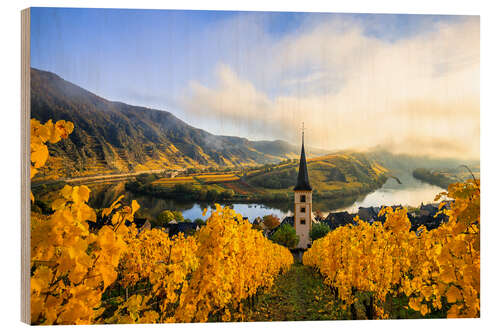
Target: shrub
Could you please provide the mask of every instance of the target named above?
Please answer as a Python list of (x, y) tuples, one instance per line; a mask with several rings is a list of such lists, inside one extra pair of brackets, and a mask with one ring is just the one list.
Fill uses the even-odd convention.
[(291, 249), (296, 247), (299, 241), (299, 238), (296, 233), (295, 229), (291, 226), (287, 224), (285, 224), (278, 228), (275, 233), (271, 236), (271, 240), (281, 245)]
[(157, 217), (157, 224), (162, 226), (167, 224), (176, 219), (174, 213), (168, 210), (163, 210)]
[(279, 226), (280, 225), (280, 221), (278, 217), (274, 215), (267, 215), (263, 217), (263, 222), (267, 229), (272, 230)]
[(178, 222), (183, 222), (184, 220), (184, 218), (181, 212), (179, 211), (173, 211), (174, 219)]
[(310, 233), (311, 240), (314, 241), (327, 235), (331, 230), (329, 226), (325, 223), (321, 222), (322, 223), (313, 223)]
[(196, 223), (198, 225), (205, 225), (206, 223), (206, 221), (200, 218), (196, 218), (194, 221), (194, 223)]

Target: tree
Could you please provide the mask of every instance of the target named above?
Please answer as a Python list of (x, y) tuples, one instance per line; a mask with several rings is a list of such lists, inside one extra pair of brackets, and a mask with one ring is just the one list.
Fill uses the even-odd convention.
[(321, 222), (322, 223), (313, 223), (310, 233), (311, 240), (313, 241), (317, 239), (321, 238), (327, 235), (331, 230), (329, 226), (325, 223)]
[(163, 210), (157, 217), (157, 223), (162, 226), (167, 224), (174, 220), (175, 218), (175, 217), (174, 213), (168, 210)]
[(210, 189), (209, 191), (208, 189), (206, 196), (206, 200), (211, 202), (216, 200), (218, 195), (218, 192), (214, 189)]
[(196, 224), (201, 226), (202, 225), (206, 225), (206, 221), (200, 218), (196, 218), (194, 221), (195, 224), (196, 222)]
[(291, 249), (296, 247), (299, 241), (299, 237), (298, 237), (294, 228), (288, 224), (285, 224), (278, 228), (275, 233), (271, 236), (271, 240), (275, 242), (276, 243)]
[(140, 184), (142, 185), (151, 183), (152, 182), (157, 179), (156, 175), (152, 174), (141, 174), (137, 176), (136, 177), (136, 181)]
[(184, 220), (184, 218), (181, 212), (179, 211), (173, 211), (174, 219), (178, 222), (183, 222)]
[(280, 221), (278, 217), (274, 215), (267, 215), (263, 217), (263, 222), (265, 226), (268, 230), (272, 230), (279, 226), (280, 225)]

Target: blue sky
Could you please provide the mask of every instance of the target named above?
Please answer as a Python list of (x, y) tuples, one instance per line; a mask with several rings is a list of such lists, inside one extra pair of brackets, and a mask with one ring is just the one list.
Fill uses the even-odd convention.
[[(277, 38), (298, 27), (302, 22), (301, 14), (271, 14), (272, 18), (254, 13), (203, 11), (133, 10), (54, 8), (34, 8), (32, 12), (31, 58), (32, 67), (52, 71), (71, 81), (106, 97), (127, 102), (140, 102), (143, 87), (151, 91), (161, 87), (163, 96), (149, 96), (160, 100), (149, 103), (168, 103), (169, 98), (185, 86), (191, 78), (210, 83), (213, 69), (219, 62), (236, 62), (238, 55), (234, 50), (235, 39), (228, 35), (222, 36), (210, 32), (211, 27), (228, 21), (240, 15), (255, 15), (255, 20), (262, 22), (270, 36)], [(258, 43), (259, 31), (255, 31), (255, 27), (239, 27), (247, 43)]]
[[(300, 121), (300, 108), (319, 97), (325, 104), (336, 96), (340, 96), (360, 74), (355, 67), (378, 66), (374, 61), (386, 62), (377, 56), (366, 58), (366, 52), (386, 53), (398, 60), (405, 59), (405, 53), (424, 39), (445, 38), (448, 27), (460, 30), (465, 23), (478, 25), (478, 19), (458, 16), (348, 14), (206, 11), (133, 10), (54, 8), (33, 8), (31, 16), (31, 67), (50, 71), (107, 99), (167, 110), (194, 125), (219, 134), (241, 135), (256, 139), (269, 139), (276, 138), (294, 140), (297, 136), (288, 134)], [(441, 59), (430, 59), (433, 72), (442, 71), (464, 65), (445, 50), (435, 53)], [(252, 110), (243, 110), (250, 102), (256, 110), (266, 110), (265, 115), (273, 113), (278, 118), (289, 112), (294, 120), (277, 127), (270, 118), (260, 121)], [(316, 145), (331, 147), (335, 137), (316, 140)], [(317, 108), (315, 118), (324, 117), (326, 111)], [(328, 116), (333, 121), (338, 120), (339, 115), (332, 110)], [(434, 52), (427, 52), (419, 57), (423, 59)], [(289, 101), (292, 97), (297, 99), (291, 107)], [(234, 99), (231, 93), (244, 97)], [(417, 61), (412, 66), (425, 66)], [(360, 96), (366, 95), (367, 91), (360, 91)], [(283, 100), (287, 102), (286, 106), (280, 106)], [(466, 55), (466, 60), (476, 55)]]
[[(34, 8), (32, 12), (31, 57), (32, 67), (51, 71), (104, 97), (125, 102), (167, 107), (172, 104), (175, 96), (194, 79), (209, 85), (214, 79), (213, 70), (220, 62), (235, 66), (242, 56), (238, 49), (258, 45), (261, 40), (279, 40), (296, 33), (306, 26), (310, 27), (339, 16), (361, 22), (365, 33), (383, 40), (393, 41), (410, 36), (418, 31), (429, 22), (458, 19), (452, 16), (383, 15), (274, 12), (191, 11), (171, 10), (131, 10), (64, 8)], [(231, 30), (240, 32), (236, 35), (231, 34)], [(238, 24), (239, 17), (242, 23)]]

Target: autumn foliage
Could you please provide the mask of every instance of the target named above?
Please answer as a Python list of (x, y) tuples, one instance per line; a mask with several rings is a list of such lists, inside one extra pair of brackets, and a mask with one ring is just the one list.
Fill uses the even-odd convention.
[(274, 215), (267, 215), (263, 217), (263, 223), (268, 230), (272, 230), (279, 226), (280, 225), (280, 221), (278, 217)]
[[(273, 285), (276, 276), (288, 268), (293, 262), (293, 257), (288, 250), (269, 241), (238, 214), (231, 209), (218, 206), (215, 212), (208, 218), (207, 223), (195, 236), (186, 237), (181, 234), (171, 239), (166, 232), (158, 229), (138, 231), (131, 223), (139, 206), (135, 200), (129, 206), (122, 204), (122, 196), (98, 215), (88, 204), (90, 189), (85, 186), (70, 187), (66, 185), (52, 204), (53, 214), (49, 216), (31, 214), (31, 323), (36, 324), (143, 323), (205, 321), (214, 316), (223, 320), (241, 319), (242, 301)], [(32, 119), (32, 141), (31, 145), (32, 177), (48, 158), (47, 142), (56, 142), (70, 134), (74, 125), (64, 121), (54, 124), (50, 121), (43, 125)], [(113, 288), (131, 288), (140, 284), (147, 287), (140, 292), (126, 297), (119, 296), (112, 304), (103, 296)], [(97, 219), (107, 222), (102, 225), (96, 223)]]
[(434, 311), (445, 311), (448, 317), (478, 317), (480, 312), (480, 182), (474, 179), (463, 183), (450, 184), (447, 192), (440, 193), (437, 198), (446, 197), (453, 200), (450, 209), (441, 209), (449, 217), (449, 221), (434, 230), (429, 231), (424, 227), (419, 228), (416, 233), (411, 231), (406, 209), (386, 208), (379, 213), (387, 215), (385, 223), (377, 222), (372, 224), (356, 219), (357, 224), (337, 228), (326, 236), (314, 242), (310, 250), (305, 253), (303, 259), (304, 264), (315, 267), (325, 276), (325, 281), (336, 292), (346, 308), (356, 302), (360, 292), (368, 293), (372, 297), (373, 316), (379, 318), (389, 318), (386, 301), (392, 297), (407, 298), (409, 308), (425, 316)]
[[(57, 143), (62, 139), (67, 138), (69, 134), (71, 134), (74, 128), (73, 123), (62, 120), (56, 122), (55, 124), (50, 120), (43, 124), (41, 124), (37, 119), (31, 119), (30, 148), (30, 158), (31, 162), (30, 169), (30, 180), (37, 174), (39, 168), (44, 166), (49, 156), (49, 152), (46, 143)], [(31, 193), (31, 200), (34, 201), (33, 195)]]
[[(172, 238), (162, 229), (137, 230), (132, 222), (139, 206), (135, 200), (128, 205), (120, 197), (99, 214), (87, 204), (91, 193), (88, 187), (65, 185), (51, 205), (53, 213), (49, 216), (32, 213), (31, 218), (31, 323), (37, 324), (148, 323), (175, 322), (203, 322), (213, 320), (244, 320), (244, 303), (255, 295), (270, 289), (277, 276), (292, 266), (293, 258), (289, 250), (270, 241), (233, 210), (218, 205), (203, 227), (192, 236), (178, 235)], [(405, 299), (408, 310), (424, 316), (440, 311), (451, 317), (479, 317), (480, 311), (480, 182), (474, 179), (463, 183), (453, 184), (435, 199), (445, 197), (452, 200), (450, 208), (439, 207), (449, 220), (430, 232), (424, 226), (413, 232), (405, 209), (385, 208), (379, 213), (385, 215), (385, 222), (368, 223), (356, 218), (356, 225), (341, 226), (315, 242), (303, 257), (303, 262), (319, 271), (346, 309), (358, 301), (361, 293), (369, 296), (372, 318), (388, 318), (390, 313), (386, 301), (392, 298)], [(32, 119), (31, 140), (31, 177), (44, 165), (48, 158), (47, 143), (55, 143), (69, 135), (73, 129), (73, 123), (63, 121), (42, 123)], [(111, 291), (120, 289), (140, 291), (110, 298)]]

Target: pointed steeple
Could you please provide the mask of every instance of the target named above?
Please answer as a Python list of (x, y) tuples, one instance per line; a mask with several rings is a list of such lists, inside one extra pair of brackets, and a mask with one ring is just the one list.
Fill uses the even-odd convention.
[(307, 167), (305, 152), (304, 145), (304, 124), (302, 127), (302, 145), (300, 161), (299, 169), (296, 186), (294, 187), (294, 191), (300, 190), (303, 191), (311, 191), (312, 189), (309, 182)]

